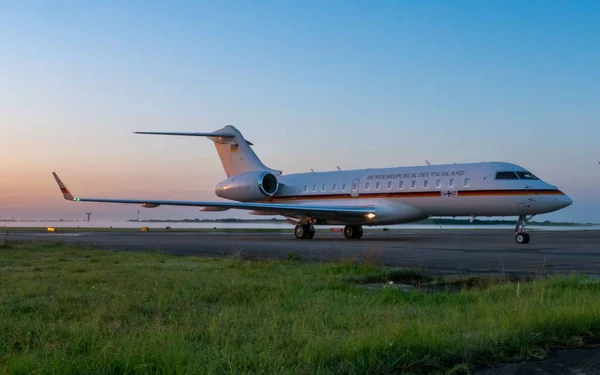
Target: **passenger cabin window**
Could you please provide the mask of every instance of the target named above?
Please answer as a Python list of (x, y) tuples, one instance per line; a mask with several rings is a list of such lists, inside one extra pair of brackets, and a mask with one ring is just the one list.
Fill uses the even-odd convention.
[(496, 175), (496, 179), (499, 180), (517, 180), (518, 178), (516, 173), (514, 172), (497, 172)]
[(371, 183), (367, 182), (365, 184), (365, 190), (369, 190), (369, 186), (370, 184)]
[(441, 188), (442, 184), (441, 180), (439, 178), (436, 182), (436, 188)]
[(429, 180), (424, 180), (423, 186), (425, 187), (423, 188), (428, 188), (429, 184)]
[(467, 187), (468, 187), (470, 183), (470, 179), (469, 178), (465, 178), (464, 182), (464, 186)]
[(455, 181), (454, 179), (450, 179), (449, 183), (449, 187), (451, 187), (451, 188), (455, 186)]
[(345, 191), (346, 189), (346, 183), (343, 183), (342, 185), (342, 189), (340, 190)]
[(376, 190), (379, 190), (380, 188), (380, 182), (377, 182), (376, 185)]
[(402, 189), (404, 188), (404, 181), (400, 181), (399, 184), (399, 188)]
[(332, 191), (336, 191), (336, 186), (337, 188), (336, 184), (333, 184)]
[(390, 181), (388, 181), (387, 188), (389, 190), (393, 189), (392, 188), (392, 182)]
[(313, 185), (313, 190), (312, 188), (313, 192), (316, 192), (316, 185)]
[(414, 189), (416, 186), (416, 182), (414, 179), (411, 183), (411, 189)]
[(326, 189), (326, 184), (323, 184), (322, 187), (322, 188), (323, 193)]
[(353, 190), (356, 190), (357, 189), (357, 185), (358, 183), (357, 182), (353, 182), (352, 187)]
[(307, 192), (308, 190), (308, 185), (304, 185), (304, 192)]

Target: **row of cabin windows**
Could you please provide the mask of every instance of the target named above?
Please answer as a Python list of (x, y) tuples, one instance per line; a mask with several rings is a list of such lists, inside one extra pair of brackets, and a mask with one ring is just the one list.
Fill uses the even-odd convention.
[[(448, 182), (448, 187), (452, 188), (455, 187), (455, 179), (450, 179)], [(465, 178), (463, 183), (464, 187), (470, 187), (470, 178)], [(423, 188), (430, 188), (430, 180), (423, 180)], [(442, 180), (438, 179), (435, 184), (435, 188), (442, 188)], [(415, 189), (417, 185), (417, 181), (412, 179), (410, 186), (411, 189)], [(391, 190), (393, 186), (392, 181), (387, 181), (387, 190)], [(375, 190), (381, 190), (381, 183), (376, 181), (375, 186)], [(399, 181), (398, 188), (400, 189), (404, 189), (404, 181)], [(365, 182), (365, 190), (370, 190), (370, 182)]]
[[(463, 187), (470, 187), (470, 178), (465, 178), (463, 182)], [(455, 179), (450, 179), (448, 182), (448, 187), (452, 188), (455, 187)], [(423, 180), (423, 188), (429, 188), (430, 184), (430, 180)], [(442, 188), (442, 180), (438, 179), (435, 184), (435, 188)], [(417, 184), (417, 180), (412, 180), (410, 186), (411, 189), (415, 189)], [(393, 187), (393, 182), (388, 180), (387, 185), (387, 190), (391, 190)], [(375, 190), (381, 190), (381, 182), (375, 182)], [(402, 179), (398, 184), (398, 189), (404, 189), (404, 182)], [(366, 182), (364, 187), (365, 191), (370, 189), (370, 182)], [(322, 183), (321, 187), (321, 191), (324, 192), (326, 191), (327, 185)], [(334, 183), (332, 186), (332, 190), (333, 192), (337, 191), (338, 185)], [(342, 183), (340, 191), (346, 191), (346, 183)], [(352, 189), (356, 191), (357, 185), (356, 181), (352, 185)], [(315, 192), (317, 191), (317, 186), (316, 184), (312, 186), (312, 191)], [(308, 185), (304, 185), (304, 192), (308, 192)]]
[[(341, 186), (340, 191), (346, 191), (346, 187), (347, 187), (346, 183), (343, 183)], [(332, 186), (332, 191), (337, 191), (338, 185), (334, 183)], [(322, 192), (326, 191), (327, 184), (322, 184), (321, 189)], [(315, 192), (317, 191), (317, 186), (316, 184), (312, 186), (312, 191)], [(308, 190), (308, 185), (304, 185), (304, 192), (307, 192)], [(353, 184), (353, 189), (356, 189), (356, 183)]]

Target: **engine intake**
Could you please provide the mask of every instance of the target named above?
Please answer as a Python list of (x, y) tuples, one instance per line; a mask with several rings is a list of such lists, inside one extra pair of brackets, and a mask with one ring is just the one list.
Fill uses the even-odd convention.
[(269, 198), (276, 194), (279, 188), (279, 183), (277, 178), (272, 172), (258, 171), (252, 171), (231, 177), (217, 184), (215, 190), (215, 194), (222, 198), (243, 202), (253, 201), (257, 201)]
[(277, 192), (278, 188), (278, 181), (276, 176), (266, 171), (259, 180), (259, 187), (264, 194), (269, 197), (273, 196)]

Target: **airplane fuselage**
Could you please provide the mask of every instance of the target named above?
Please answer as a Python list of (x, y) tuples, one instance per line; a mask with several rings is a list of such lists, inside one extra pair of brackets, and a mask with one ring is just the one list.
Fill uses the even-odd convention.
[(543, 214), (555, 211), (571, 204), (571, 199), (556, 187), (534, 176), (524, 168), (514, 164), (499, 162), (436, 165), (303, 173), (278, 176), (279, 189), (272, 197), (262, 201), (274, 203), (288, 203), (345, 206), (373, 206), (378, 214), (372, 219), (358, 220), (353, 223), (366, 225), (399, 224), (421, 220), (431, 216), (514, 216)]

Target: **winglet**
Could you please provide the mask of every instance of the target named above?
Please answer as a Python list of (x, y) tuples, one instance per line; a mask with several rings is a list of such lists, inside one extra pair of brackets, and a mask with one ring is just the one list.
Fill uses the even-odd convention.
[(75, 200), (73, 196), (55, 172), (53, 172), (53, 175), (63, 195), (64, 199), (69, 200)]

